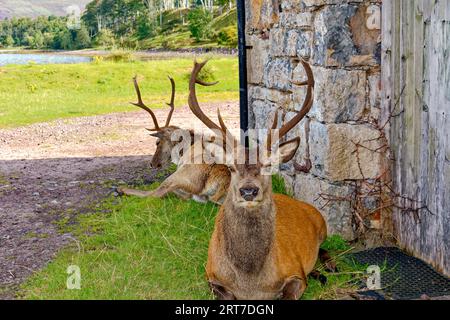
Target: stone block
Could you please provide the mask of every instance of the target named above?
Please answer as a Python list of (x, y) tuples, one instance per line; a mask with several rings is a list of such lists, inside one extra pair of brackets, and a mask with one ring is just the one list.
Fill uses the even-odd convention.
[[(329, 179), (331, 181), (339, 181), (377, 178), (381, 172), (381, 162), (383, 157), (380, 153), (373, 151), (381, 146), (381, 141), (376, 140), (379, 136), (379, 132), (364, 125), (336, 124), (331, 124), (327, 125), (312, 120), (310, 130), (310, 146), (312, 166), (312, 173), (317, 176)], [(355, 144), (359, 144), (365, 146), (357, 148)]]
[(280, 28), (276, 28), (271, 31), (270, 36), (270, 57), (299, 57), (308, 59), (311, 55), (312, 41), (312, 32), (299, 30), (294, 29), (290, 30)]
[(329, 197), (344, 198), (351, 193), (351, 187), (343, 183), (332, 184), (325, 180), (312, 176), (314, 175), (301, 173), (294, 176), (294, 196), (299, 200), (310, 204), (317, 208), (322, 214), (326, 221), (329, 235), (338, 234), (351, 241), (354, 237), (354, 234), (352, 224), (352, 216), (350, 202), (346, 201), (328, 201), (320, 197), (322, 195), (325, 197)]
[[(321, 67), (313, 67), (313, 73), (315, 78), (314, 103), (310, 112), (310, 116), (314, 117), (319, 121), (329, 123), (341, 123), (349, 121), (355, 121), (361, 119), (367, 111), (366, 100), (366, 72), (357, 70), (351, 71), (340, 69), (329, 69)], [(305, 91), (299, 91), (298, 95), (294, 97), (294, 103), (304, 101)], [(303, 66), (299, 65), (294, 71), (294, 78), (297, 82), (299, 72), (303, 72), (304, 76)]]
[[(332, 6), (326, 6), (316, 14), (314, 26), (314, 33), (313, 60), (315, 64), (323, 66), (332, 66), (336, 67), (349, 66), (370, 66), (379, 65), (381, 61), (381, 43), (380, 30), (373, 28), (374, 22), (373, 12), (369, 10), (367, 5), (352, 2), (351, 4), (340, 4)], [(318, 1), (310, 1), (316, 3)]]
[(285, 92), (274, 89), (269, 89), (264, 87), (258, 86), (249, 86), (248, 96), (250, 100), (260, 100), (264, 101), (269, 100), (267, 101), (275, 103), (282, 108), (287, 109), (291, 103), (292, 99), (292, 94), (288, 92)]
[(269, 41), (256, 36), (248, 36), (247, 41), (248, 45), (252, 46), (251, 54), (248, 54), (248, 61), (247, 65), (248, 71), (249, 83), (258, 84), (262, 83), (264, 78), (264, 73), (266, 65), (269, 60)]
[(274, 24), (278, 23), (279, 17), (279, 7), (277, 1), (267, 0), (257, 0), (253, 1), (246, 1), (247, 23), (247, 29), (250, 31), (258, 30), (261, 31), (270, 30)]
[(270, 59), (265, 68), (264, 75), (264, 85), (269, 88), (276, 89), (283, 91), (287, 91), (291, 89), (291, 85), (292, 73), (295, 66), (291, 59), (287, 58), (273, 58), (275, 59)]
[(303, 12), (299, 13), (293, 12), (282, 12), (280, 15), (279, 26), (283, 27), (284, 28), (301, 29), (310, 28), (312, 27), (313, 19), (313, 14), (309, 12)]

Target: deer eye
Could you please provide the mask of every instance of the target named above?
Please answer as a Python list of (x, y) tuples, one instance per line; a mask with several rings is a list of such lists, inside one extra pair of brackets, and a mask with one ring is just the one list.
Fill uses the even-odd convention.
[(158, 140), (157, 139), (156, 145), (160, 145), (160, 142), (162, 141)]
[(236, 172), (236, 169), (233, 167), (228, 167), (229, 171), (232, 173)]

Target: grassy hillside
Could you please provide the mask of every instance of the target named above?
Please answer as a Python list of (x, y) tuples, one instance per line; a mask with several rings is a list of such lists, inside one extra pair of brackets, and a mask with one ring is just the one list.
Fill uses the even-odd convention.
[(92, 0), (38, 0), (40, 1), (32, 0), (2, 0), (0, 3), (0, 19), (15, 17), (35, 17), (44, 15), (45, 16), (53, 15), (62, 16), (66, 15), (66, 8), (72, 5), (78, 5), (82, 9), (84, 9), (85, 5)]
[(157, 36), (141, 41), (140, 46), (141, 49), (171, 49), (171, 50), (183, 48), (214, 48), (221, 47), (217, 38), (221, 31), (225, 31), (231, 27), (237, 29), (237, 12), (235, 8), (218, 16), (216, 12), (216, 16), (210, 24), (211, 34), (211, 39), (200, 42), (196, 42), (189, 30), (187, 16), (189, 10), (178, 10), (168, 11), (163, 14), (163, 22), (161, 30)]

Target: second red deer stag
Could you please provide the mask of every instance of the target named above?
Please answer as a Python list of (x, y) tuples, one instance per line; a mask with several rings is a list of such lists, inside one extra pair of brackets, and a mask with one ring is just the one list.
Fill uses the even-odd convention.
[[(144, 191), (126, 188), (118, 188), (117, 190), (120, 194), (131, 195), (141, 197), (155, 197), (162, 198), (171, 192), (184, 199), (193, 199), (199, 202), (205, 202), (210, 201), (218, 204), (222, 203), (226, 195), (230, 180), (230, 173), (227, 166), (220, 164), (200, 164), (193, 163), (189, 153), (182, 156), (179, 160), (172, 159), (173, 149), (183, 140), (173, 139), (175, 132), (177, 137), (190, 137), (191, 151), (197, 147), (193, 143), (201, 143), (200, 150), (204, 149), (203, 144), (209, 143), (200, 139), (197, 140), (193, 131), (182, 129), (176, 126), (171, 126), (170, 122), (174, 111), (175, 85), (174, 79), (170, 78), (172, 89), (171, 102), (167, 104), (171, 107), (164, 127), (159, 126), (157, 119), (154, 113), (143, 101), (140, 88), (136, 78), (134, 78), (134, 84), (138, 100), (134, 105), (141, 108), (149, 113), (153, 121), (154, 125), (154, 129), (146, 129), (152, 132), (152, 136), (157, 138), (157, 148), (152, 160), (151, 164), (153, 168), (166, 168), (173, 162), (178, 165), (177, 171), (167, 178), (156, 190), (150, 191)], [(190, 104), (195, 102), (189, 101)]]
[[(268, 168), (292, 160), (301, 142), (299, 137), (280, 144), (275, 152), (270, 153), (272, 146), (272, 132), (277, 126), (277, 115), (275, 115), (274, 123), (266, 141), (267, 157), (257, 159), (254, 164), (249, 161), (249, 149), (241, 150), (246, 156), (242, 163), (237, 161), (229, 166), (231, 173), (231, 181), (227, 196), (216, 218), (214, 231), (210, 242), (206, 272), (210, 287), (218, 299), (299, 299), (307, 286), (307, 277), (313, 270), (319, 255), (325, 260), (329, 259), (325, 251), (320, 251), (320, 246), (327, 236), (327, 227), (324, 219), (317, 209), (308, 204), (280, 194), (273, 194), (271, 175), (266, 173)], [(308, 77), (307, 81), (297, 84), (307, 86), (307, 94), (302, 109), (288, 122), (279, 129), (279, 137), (283, 137), (302, 120), (309, 111), (313, 102), (314, 79), (312, 71), (308, 63), (301, 61)], [(227, 129), (219, 114), (220, 127), (204, 115), (198, 104), (194, 104), (194, 113), (211, 129), (221, 129), (224, 136), (229, 136)], [(195, 63), (193, 78), (197, 75), (205, 63)], [(195, 92), (192, 87), (190, 100), (196, 101)], [(245, 148), (233, 141), (233, 148)]]

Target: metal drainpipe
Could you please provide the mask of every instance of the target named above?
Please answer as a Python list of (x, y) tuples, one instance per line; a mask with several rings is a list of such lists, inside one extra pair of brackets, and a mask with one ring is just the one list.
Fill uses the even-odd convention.
[(245, 9), (245, 0), (237, 0), (238, 26), (238, 39), (239, 61), (240, 94), (240, 127), (243, 132), (245, 132), (245, 135), (241, 137), (241, 143), (244, 142), (246, 147), (248, 147), (248, 113), (249, 115), (248, 106), (248, 95), (247, 60), (247, 50), (246, 41), (245, 26), (246, 22)]

